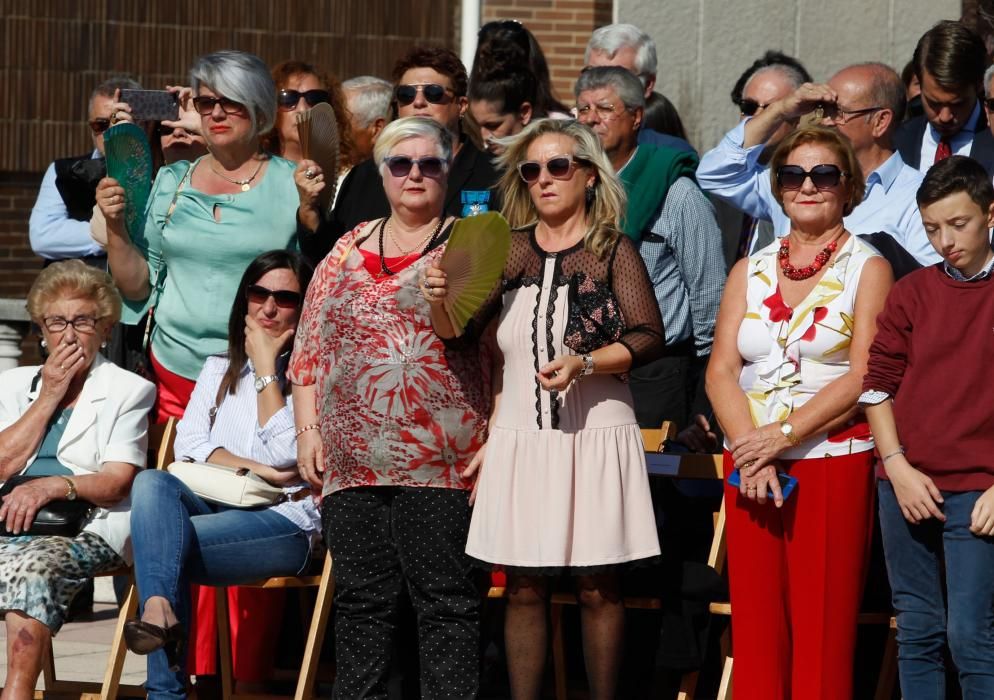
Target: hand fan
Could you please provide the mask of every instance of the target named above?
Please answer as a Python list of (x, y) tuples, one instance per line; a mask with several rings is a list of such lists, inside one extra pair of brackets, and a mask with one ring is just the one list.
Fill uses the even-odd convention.
[(461, 335), (469, 319), (477, 312), (500, 279), (503, 272), (511, 241), (510, 229), (506, 220), (498, 212), (488, 212), (459, 220), (453, 228), (439, 266), (447, 275), (448, 293), (443, 305), (456, 332)]
[(315, 161), (322, 169), (325, 181), (325, 186), (319, 197), (321, 208), (326, 215), (330, 213), (330, 208), (333, 201), (337, 185), (339, 165), (340, 146), (338, 128), (333, 108), (327, 103), (320, 103), (311, 109), (297, 115), (297, 124), (303, 157)]
[(125, 191), (125, 223), (130, 236), (134, 236), (144, 216), (153, 180), (153, 169), (151, 151), (145, 132), (139, 127), (130, 123), (122, 123), (111, 127), (105, 132), (104, 140), (107, 174), (119, 182)]

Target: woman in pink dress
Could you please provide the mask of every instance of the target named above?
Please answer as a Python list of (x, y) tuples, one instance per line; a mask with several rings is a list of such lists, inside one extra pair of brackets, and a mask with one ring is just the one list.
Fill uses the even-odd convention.
[(633, 243), (619, 232), (618, 219), (624, 207), (624, 193), (594, 133), (579, 123), (544, 119), (508, 140), (500, 163), (507, 169), (501, 183), (505, 215), (515, 230), (501, 283), (458, 339), (440, 304), (448, 291), (443, 271), (428, 269), (422, 291), (431, 304), (434, 329), (452, 347), (477, 339), (496, 316), (496, 340), (503, 368), (495, 374), (495, 404), (487, 443), (463, 475), (480, 471), (466, 552), (476, 560), (507, 569), (509, 594), (505, 631), (512, 695), (516, 698), (539, 698), (546, 648), (545, 605), (550, 575), (566, 573), (575, 577), (581, 611), (584, 651), (592, 698), (614, 698), (624, 625), (624, 611), (619, 582), (619, 565), (660, 555), (641, 440), (625, 375), (630, 369), (658, 358), (664, 343), (661, 316), (643, 261)]

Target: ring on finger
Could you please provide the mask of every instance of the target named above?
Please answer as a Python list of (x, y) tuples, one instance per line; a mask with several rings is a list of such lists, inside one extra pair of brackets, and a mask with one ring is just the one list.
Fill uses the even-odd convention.
[(313, 169), (311, 168), (307, 168), (309, 169), (306, 169), (304, 174), (307, 179), (312, 179), (315, 177), (315, 173)]

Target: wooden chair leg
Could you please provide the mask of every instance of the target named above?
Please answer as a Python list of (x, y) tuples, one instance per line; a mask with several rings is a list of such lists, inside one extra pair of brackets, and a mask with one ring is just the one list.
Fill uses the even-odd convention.
[(121, 608), (116, 624), (107, 667), (101, 689), (100, 700), (112, 700), (117, 697), (127, 650), (124, 640), (124, 626), (127, 621), (136, 616), (138, 606), (137, 593), (133, 577), (132, 577), (127, 590), (126, 598)]
[(732, 700), (733, 694), (733, 657), (727, 657), (724, 664), (720, 683), (716, 700)]
[(678, 693), (677, 700), (694, 700), (699, 674), (697, 671), (692, 671), (683, 675)]
[(218, 586), (215, 590), (216, 602), (216, 618), (218, 651), (222, 686), (222, 699), (228, 700), (233, 696), (234, 690), (232, 653), (228, 603), (228, 588)]
[(43, 662), (42, 667), (42, 674), (44, 681), (45, 690), (50, 691), (54, 688), (57, 682), (54, 664), (55, 657), (53, 644), (50, 638)]
[(567, 686), (567, 669), (565, 645), (563, 630), (563, 615), (565, 608), (564, 604), (551, 602), (552, 649), (555, 692), (556, 700), (567, 700), (568, 695)]
[(320, 586), (319, 585), (314, 611), (309, 628), (294, 700), (309, 700), (315, 695), (314, 686), (329, 617), (331, 613), (335, 587), (332, 558), (329, 552), (325, 557)]
[(881, 668), (875, 693), (874, 700), (891, 700), (896, 682), (897, 672), (897, 650), (896, 629), (892, 627), (888, 630), (888, 634), (881, 663)]

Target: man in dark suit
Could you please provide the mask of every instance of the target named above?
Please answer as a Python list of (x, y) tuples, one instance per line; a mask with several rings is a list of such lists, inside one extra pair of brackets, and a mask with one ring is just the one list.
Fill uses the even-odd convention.
[(924, 115), (905, 122), (895, 136), (895, 144), (906, 164), (924, 173), (935, 163), (955, 154), (969, 156), (981, 163), (988, 172), (994, 175), (994, 139), (988, 127), (986, 114), (981, 105), (981, 89), (986, 60), (986, 50), (982, 39), (960, 22), (947, 20), (938, 23), (922, 36), (917, 45), (913, 59), (914, 70), (920, 82)]

